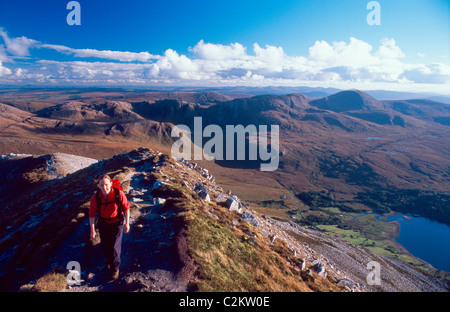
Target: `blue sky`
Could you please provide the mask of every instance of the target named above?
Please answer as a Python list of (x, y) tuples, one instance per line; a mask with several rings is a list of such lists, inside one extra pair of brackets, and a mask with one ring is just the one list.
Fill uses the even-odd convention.
[(178, 85), (211, 86), (237, 85), (264, 86), (272, 85), (333, 87), (344, 88), (431, 91), (443, 93), (450, 89), (450, 43), (449, 0), (379, 0), (381, 25), (367, 25), (367, 16), (372, 10), (367, 8), (368, 0), (291, 0), (268, 1), (241, 0), (157, 1), (79, 0), (81, 25), (68, 25), (66, 18), (71, 11), (66, 8), (68, 0), (37, 1), (0, 0), (0, 84), (8, 85), (85, 86), (155, 86)]

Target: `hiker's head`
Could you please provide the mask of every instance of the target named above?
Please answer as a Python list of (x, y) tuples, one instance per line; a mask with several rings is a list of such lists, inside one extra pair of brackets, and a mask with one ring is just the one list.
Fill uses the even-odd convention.
[(109, 194), (111, 190), (112, 186), (112, 182), (111, 178), (107, 175), (103, 175), (99, 180), (98, 185), (100, 189), (105, 196)]

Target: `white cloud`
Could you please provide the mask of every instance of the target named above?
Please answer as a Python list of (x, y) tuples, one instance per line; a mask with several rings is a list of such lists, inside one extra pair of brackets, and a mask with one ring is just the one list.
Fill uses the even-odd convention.
[(421, 58), (425, 58), (427, 56), (423, 53), (419, 52), (418, 51), (417, 56)]
[(30, 55), (29, 50), (32, 46), (38, 43), (36, 40), (30, 39), (25, 37), (9, 38), (8, 34), (2, 29), (0, 27), (0, 35), (3, 39), (4, 42), (6, 46), (6, 51), (10, 54), (14, 56), (20, 56), (18, 57), (28, 56)]
[(245, 47), (238, 43), (234, 43), (228, 46), (219, 44), (205, 43), (203, 39), (197, 43), (197, 45), (189, 49), (197, 55), (202, 59), (209, 60), (222, 60), (237, 59), (241, 59), (246, 57), (246, 51)]
[(1, 60), (0, 62), (0, 77), (3, 76), (9, 75), (13, 72), (8, 68), (3, 66)]
[(423, 64), (409, 66), (401, 75), (401, 77), (406, 79), (409, 81), (419, 83), (427, 83), (444, 84), (450, 82), (450, 66), (443, 64), (434, 63), (436, 64), (423, 65)]
[(115, 79), (119, 82), (123, 82), (129, 79), (145, 79), (145, 74), (144, 73), (147, 68), (151, 68), (154, 64), (145, 64), (101, 62), (89, 62), (81, 61), (61, 62), (45, 60), (42, 60), (37, 62), (39, 66), (39, 70), (48, 79), (57, 79), (79, 81), (94, 81), (99, 82), (111, 79)]
[(308, 60), (314, 63), (314, 68), (320, 73), (332, 73), (337, 74), (332, 76), (326, 75), (315, 75), (316, 79), (321, 76), (326, 81), (339, 79), (343, 81), (371, 82), (412, 83), (450, 83), (450, 76), (445, 69), (445, 65), (436, 66), (432, 66), (421, 64), (409, 64), (402, 61), (406, 56), (397, 45), (394, 39), (390, 39), (386, 38), (381, 40), (379, 48), (374, 53), (372, 45), (355, 38), (350, 38), (349, 43), (343, 42), (335, 42), (331, 45), (324, 41), (317, 41), (314, 46), (310, 48), (309, 53)]
[[(291, 85), (330, 86), (342, 88), (364, 88), (378, 84), (389, 84), (411, 88), (415, 83), (426, 84), (434, 84), (442, 89), (450, 85), (450, 66), (438, 63), (432, 64), (409, 64), (404, 61), (405, 55), (394, 39), (384, 38), (376, 48), (365, 41), (352, 37), (347, 41), (331, 42), (317, 41), (309, 49), (308, 55), (300, 56), (291, 56), (286, 54), (281, 46), (266, 45), (262, 47), (257, 43), (253, 43), (253, 49), (248, 53), (246, 48), (240, 43), (233, 43), (228, 45), (209, 43), (200, 40), (193, 48), (189, 48), (192, 56), (187, 56), (169, 48), (161, 55), (153, 55), (148, 52), (137, 52), (84, 49), (76, 49), (61, 45), (43, 44), (37, 41), (23, 37), (10, 39), (4, 30), (0, 29), (5, 45), (0, 44), (0, 75), (18, 83), (42, 82), (76, 84), (137, 84), (160, 83), (210, 85)], [(21, 64), (22, 68), (5, 68), (1, 62), (11, 62), (15, 57), (30, 55), (30, 48), (45, 48), (78, 58), (92, 58), (119, 61), (121, 63), (106, 61), (71, 61), (61, 62), (50, 60), (29, 61)], [(5, 82), (5, 78), (1, 78), (0, 83)]]
[(11, 61), (9, 57), (8, 58), (7, 53), (5, 48), (3, 44), (0, 44), (0, 62), (6, 62)]
[(256, 55), (256, 59), (263, 64), (269, 71), (274, 72), (282, 72), (285, 67), (289, 65), (287, 56), (285, 54), (282, 47), (278, 47), (267, 45), (265, 49), (261, 48), (256, 42), (254, 45), (254, 51)]
[(309, 60), (317, 63), (318, 66), (326, 67), (343, 66), (350, 66), (355, 67), (371, 65), (376, 62), (376, 58), (372, 54), (372, 46), (365, 42), (352, 37), (349, 43), (343, 42), (335, 42), (331, 45), (325, 41), (317, 41), (309, 50)]
[(159, 77), (164, 79), (168, 78), (191, 79), (198, 80), (202, 78), (200, 69), (198, 64), (184, 55), (180, 55), (175, 51), (169, 48), (160, 59), (156, 63), (154, 68), (152, 72), (155, 78)]
[(405, 55), (401, 50), (396, 44), (395, 40), (393, 39), (384, 38), (381, 42), (381, 45), (379, 49), (376, 53), (376, 56), (379, 58), (396, 59), (400, 59), (405, 57)]
[(137, 52), (119, 51), (102, 50), (88, 49), (75, 49), (68, 47), (60, 45), (45, 44), (41, 44), (40, 47), (45, 48), (53, 49), (59, 52), (66, 54), (71, 54), (75, 57), (86, 58), (92, 57), (112, 60), (116, 60), (124, 62), (128, 62), (137, 61), (144, 62), (159, 58), (159, 57), (151, 54), (147, 52), (143, 52), (135, 53)]

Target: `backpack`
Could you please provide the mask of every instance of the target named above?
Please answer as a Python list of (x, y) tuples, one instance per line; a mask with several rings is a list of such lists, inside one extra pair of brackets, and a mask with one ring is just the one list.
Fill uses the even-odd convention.
[[(121, 185), (119, 180), (115, 179), (111, 179), (112, 185), (112, 189), (114, 190), (115, 196), (115, 203), (117, 204), (119, 211), (118, 216), (121, 221), (125, 220), (124, 219), (124, 212), (121, 200), (120, 199), (120, 192), (122, 189)], [(107, 220), (107, 218), (100, 217), (101, 201), (100, 195), (101, 197), (101, 191), (97, 190), (96, 194), (96, 198), (97, 210), (99, 214), (99, 215), (98, 219), (100, 219)], [(96, 220), (96, 224), (99, 222)], [(113, 218), (114, 219), (118, 217)]]

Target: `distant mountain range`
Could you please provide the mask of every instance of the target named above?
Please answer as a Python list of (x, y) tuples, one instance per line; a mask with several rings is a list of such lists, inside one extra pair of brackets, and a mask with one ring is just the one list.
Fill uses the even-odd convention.
[[(321, 98), (314, 98), (302, 94), (245, 96), (210, 92), (121, 92), (117, 90), (106, 92), (97, 89), (83, 90), (57, 90), (5, 91), (0, 97), (0, 153), (7, 154), (11, 152), (37, 154), (53, 152), (75, 153), (79, 155), (99, 159), (143, 145), (157, 146), (168, 152), (175, 139), (170, 136), (174, 125), (185, 124), (193, 129), (194, 117), (202, 117), (203, 127), (213, 124), (223, 128), (227, 125), (278, 125), (280, 129), (280, 168), (267, 177), (274, 184), (295, 192), (332, 190), (338, 198), (349, 199), (362, 192), (376, 188), (415, 189), (443, 192), (450, 190), (450, 166), (449, 147), (450, 105), (429, 100), (398, 100), (380, 101), (364, 92), (356, 90), (343, 91)], [(261, 161), (248, 160), (238, 161), (216, 160), (214, 168), (257, 169)]]
[[(247, 97), (256, 95), (273, 94), (277, 95), (290, 94), (302, 94), (314, 98), (320, 98), (335, 94), (344, 90), (334, 88), (316, 87), (242, 87), (238, 86), (234, 87), (218, 87), (214, 88), (198, 87), (184, 87), (180, 86), (168, 87), (145, 88), (127, 87), (118, 88), (104, 87), (77, 88), (72, 89), (64, 88), (36, 88), (35, 86), (23, 87), (18, 88), (13, 86), (0, 86), (1, 93), (8, 94), (13, 94), (15, 89), (18, 92), (14, 94), (16, 96), (24, 91), (27, 93), (35, 93), (49, 92), (53, 94), (59, 90), (61, 94), (66, 93), (76, 97), (77, 94), (98, 93), (109, 93), (122, 94), (126, 97), (130, 97), (134, 94), (153, 93), (166, 93), (164, 94), (189, 93), (206, 94), (210, 92), (215, 92), (224, 96), (237, 97)], [(421, 99), (430, 100), (447, 104), (450, 104), (450, 94), (442, 94), (427, 92), (408, 92), (380, 90), (361, 90), (379, 100), (402, 100)]]

